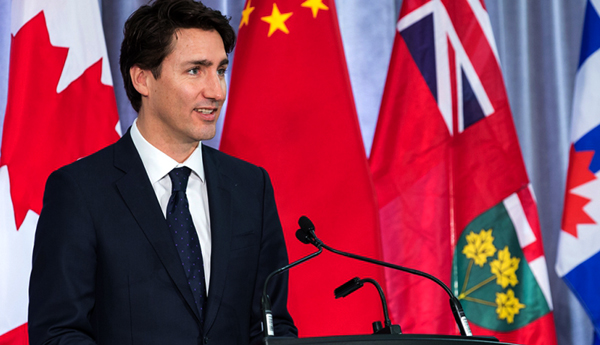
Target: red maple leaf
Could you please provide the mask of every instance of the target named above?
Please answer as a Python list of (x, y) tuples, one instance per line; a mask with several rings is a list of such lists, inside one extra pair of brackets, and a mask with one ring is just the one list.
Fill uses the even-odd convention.
[(11, 198), (13, 203), (17, 230), (22, 223), (28, 210), (32, 210), (39, 214), (42, 207), (42, 198), (46, 179), (52, 171), (96, 151), (118, 139), (115, 129), (118, 119), (113, 87), (101, 84), (102, 59), (95, 63), (59, 94), (56, 90), (69, 49), (51, 46), (44, 13), (40, 13), (23, 26), (17, 34), (12, 37), (11, 48), (8, 97), (0, 157), (0, 166), (8, 166), (11, 189)]
[(582, 151), (578, 152), (574, 150), (574, 145), (571, 145), (569, 162), (570, 162), (568, 171), (564, 210), (562, 222), (562, 230), (577, 238), (577, 224), (597, 224), (582, 208), (589, 203), (590, 199), (572, 193), (573, 189), (596, 179), (596, 176), (589, 169), (590, 163), (594, 155), (595, 151)]

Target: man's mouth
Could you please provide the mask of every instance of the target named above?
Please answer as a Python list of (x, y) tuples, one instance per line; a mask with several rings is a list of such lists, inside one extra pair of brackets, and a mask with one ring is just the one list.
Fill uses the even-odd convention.
[(211, 109), (203, 108), (196, 108), (193, 110), (202, 114), (208, 115), (213, 114), (216, 110), (216, 108)]

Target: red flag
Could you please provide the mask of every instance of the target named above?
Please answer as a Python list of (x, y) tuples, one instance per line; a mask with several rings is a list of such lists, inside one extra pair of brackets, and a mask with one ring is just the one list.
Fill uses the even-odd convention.
[(59, 5), (40, 0), (12, 2), (12, 34), (7, 107), (4, 122), (0, 161), (0, 261), (0, 344), (25, 344), (27, 340), (27, 295), (34, 231), (41, 208), (45, 181), (52, 171), (91, 153), (117, 140), (118, 116), (101, 25), (100, 14), (97, 0), (73, 1)]
[[(314, 222), (317, 235), (326, 243), (335, 248), (376, 258), (380, 250), (376, 204), (354, 104), (333, 0), (296, 0), (292, 1), (248, 0), (243, 14), (232, 74), (230, 97), (221, 144), (221, 150), (266, 168), (270, 174), (287, 243), (290, 260), (296, 260), (316, 249), (299, 243), (294, 236), (300, 215), (306, 215)], [(374, 278), (384, 285), (382, 269), (325, 252), (319, 257), (290, 270), (289, 308), (302, 336), (372, 333), (371, 322), (383, 319), (378, 295), (373, 288), (365, 288), (341, 300), (335, 300), (333, 290), (353, 277)]]
[[(502, 340), (528, 344), (556, 344), (551, 310), (552, 306), (536, 206), (523, 162), (505, 90), (489, 19), (482, 0), (404, 0), (370, 160), (379, 201), (383, 252), (386, 260), (434, 274), (451, 287), (462, 303), (475, 335), (491, 334)], [(457, 331), (444, 290), (423, 278), (385, 272), (392, 313), (406, 332), (453, 334)]]

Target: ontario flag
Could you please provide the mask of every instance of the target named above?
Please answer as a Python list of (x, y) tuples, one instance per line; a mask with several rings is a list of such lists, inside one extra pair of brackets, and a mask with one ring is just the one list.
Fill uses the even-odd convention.
[[(266, 168), (271, 177), (290, 259), (295, 260), (314, 251), (314, 247), (301, 244), (295, 237), (299, 216), (306, 215), (314, 222), (317, 236), (334, 248), (377, 258), (380, 252), (376, 200), (362, 141), (333, 0), (247, 0), (243, 12), (232, 72), (229, 102), (220, 146), (221, 150)], [(324, 254), (290, 270), (289, 308), (302, 337), (309, 336), (372, 333), (372, 322), (382, 319), (381, 305), (376, 290), (362, 289), (341, 300), (334, 300), (334, 289), (356, 276), (375, 279), (384, 285), (382, 270), (377, 267), (328, 253)]]
[(594, 345), (600, 344), (600, 215), (600, 141), (600, 0), (587, 1), (583, 31), (579, 65), (575, 81), (575, 86), (572, 115), (571, 144), (562, 227), (559, 238), (558, 256), (556, 270), (577, 297), (591, 319), (595, 330)]
[(28, 288), (34, 233), (40, 211), (46, 179), (53, 170), (94, 152), (118, 139), (118, 116), (97, 0), (50, 1), (46, 0), (25, 0), (12, 2), (11, 25), (12, 38), (10, 57), (8, 97), (0, 150), (0, 345), (27, 344), (27, 326)]
[[(449, 285), (461, 301), (474, 335), (493, 335), (503, 341), (531, 344), (556, 344), (550, 291), (535, 199), (525, 169), (504, 85), (489, 18), (482, 0), (405, 0), (402, 6), (389, 70), (370, 160), (378, 197), (384, 258), (388, 261), (431, 273)], [(457, 330), (444, 291), (430, 281), (396, 272), (386, 272), (387, 290), (393, 316), (407, 333), (428, 333), (455, 334)]]

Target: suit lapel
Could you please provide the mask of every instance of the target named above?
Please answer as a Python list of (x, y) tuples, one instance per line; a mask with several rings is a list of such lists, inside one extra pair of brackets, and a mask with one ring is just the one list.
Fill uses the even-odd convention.
[(134, 145), (129, 132), (115, 145), (115, 166), (125, 172), (124, 176), (115, 183), (123, 199), (158, 256), (172, 280), (199, 322), (199, 317), (192, 293), (189, 287), (187, 278), (181, 267), (181, 261), (176, 251), (167, 227), (165, 219), (140, 157)]
[(212, 245), (210, 290), (209, 291), (205, 319), (204, 330), (207, 332), (214, 322), (223, 296), (223, 291), (225, 286), (227, 273), (228, 259), (232, 234), (231, 221), (232, 217), (231, 212), (231, 183), (219, 169), (219, 164), (212, 149), (202, 146), (203, 152), (203, 159), (208, 192)]

